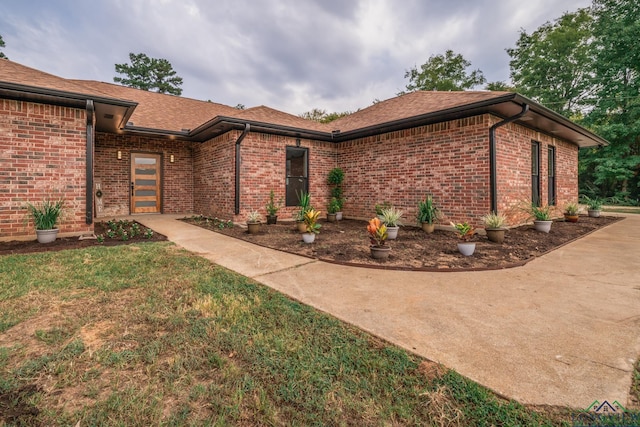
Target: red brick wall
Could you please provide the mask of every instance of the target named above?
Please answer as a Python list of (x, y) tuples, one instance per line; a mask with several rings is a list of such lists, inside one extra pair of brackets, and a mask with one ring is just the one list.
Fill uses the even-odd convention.
[(66, 207), (58, 225), (62, 234), (81, 234), (92, 230), (93, 226), (85, 224), (86, 142), (86, 110), (1, 99), (0, 104), (0, 240), (8, 240), (19, 238), (36, 238), (32, 221), (25, 222), (27, 211), (23, 208), (27, 202), (38, 203), (48, 197), (54, 199), (63, 197)]
[[(194, 152), (196, 176), (195, 181), (195, 212), (225, 219), (233, 219), (240, 222), (244, 221), (248, 212), (258, 210), (264, 217), (266, 213), (265, 206), (268, 200), (270, 189), (274, 191), (276, 201), (282, 199), (284, 205), (286, 190), (286, 146), (296, 146), (296, 139), (282, 136), (250, 132), (241, 143), (241, 155), (240, 178), (241, 182), (240, 215), (234, 215), (235, 203), (235, 142), (241, 132), (234, 131), (198, 146)], [(336, 148), (333, 144), (302, 139), (299, 146), (309, 148), (309, 189), (312, 199), (312, 205), (325, 214), (329, 196), (329, 189), (326, 183), (328, 171), (336, 165)], [(290, 219), (297, 208), (283, 206), (277, 215), (282, 219)]]
[(488, 117), (484, 115), (425, 126), (360, 139), (339, 144), (338, 163), (345, 171), (344, 187), (346, 200), (344, 215), (348, 217), (369, 218), (375, 216), (374, 205), (387, 200), (405, 213), (405, 223), (414, 225), (418, 201), (430, 193), (445, 216), (442, 222), (473, 220), (486, 213), (490, 206), (489, 183)]
[[(94, 179), (101, 183), (103, 196), (103, 209), (101, 213), (95, 212), (100, 217), (126, 215), (130, 214), (131, 153), (149, 153), (162, 155), (162, 213), (193, 213), (193, 196), (194, 192), (193, 179), (194, 174), (192, 148), (193, 143), (140, 136), (110, 134), (105, 133), (96, 133)], [(117, 160), (117, 151), (121, 151), (122, 159)], [(174, 155), (174, 163), (170, 162), (170, 155)]]
[[(554, 215), (560, 216), (566, 203), (577, 202), (578, 196), (578, 146), (517, 124), (509, 124), (498, 129), (496, 136), (497, 175), (498, 193), (498, 210), (507, 215), (510, 224), (515, 225), (528, 220), (528, 216), (523, 209), (531, 203), (531, 190), (532, 186), (531, 169), (531, 141), (537, 141), (540, 146), (540, 196), (542, 205), (547, 205), (548, 199), (548, 146), (556, 146), (556, 197), (557, 201)], [(500, 119), (492, 117), (492, 124)]]

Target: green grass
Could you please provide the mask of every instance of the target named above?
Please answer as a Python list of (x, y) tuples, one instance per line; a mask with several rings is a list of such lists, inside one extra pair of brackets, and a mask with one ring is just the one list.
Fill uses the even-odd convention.
[[(104, 247), (20, 256), (0, 256), (0, 275), (4, 282), (0, 288), (0, 348), (0, 424), (47, 425), (250, 425), (479, 425), (557, 425), (561, 420), (531, 411), (515, 402), (500, 399), (487, 390), (444, 367), (425, 375), (428, 362), (263, 286), (165, 243), (147, 243), (136, 246)], [(10, 346), (1, 342), (4, 333), (16, 336)]]

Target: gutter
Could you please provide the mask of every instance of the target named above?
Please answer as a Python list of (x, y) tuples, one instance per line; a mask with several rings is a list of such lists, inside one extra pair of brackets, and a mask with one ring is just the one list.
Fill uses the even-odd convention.
[(87, 120), (86, 127), (86, 216), (85, 221), (87, 225), (93, 224), (93, 180), (94, 158), (94, 105), (93, 100), (86, 100), (86, 107)]
[(491, 126), (489, 130), (489, 140), (490, 148), (489, 146), (490, 166), (490, 188), (491, 212), (498, 214), (497, 203), (497, 182), (496, 137), (496, 129), (522, 117), (529, 111), (529, 105), (525, 102), (522, 106), (522, 111), (515, 115), (507, 118)]
[(241, 161), (240, 156), (240, 145), (243, 140), (249, 132), (251, 127), (249, 123), (245, 123), (244, 129), (242, 133), (238, 138), (235, 143), (235, 209), (234, 211), (237, 216), (240, 212), (240, 165)]

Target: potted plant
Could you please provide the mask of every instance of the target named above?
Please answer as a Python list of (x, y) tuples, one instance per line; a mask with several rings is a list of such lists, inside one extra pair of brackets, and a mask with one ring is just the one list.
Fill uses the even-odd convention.
[(488, 239), (493, 242), (502, 244), (504, 241), (505, 233), (507, 229), (502, 226), (506, 223), (506, 218), (501, 214), (494, 212), (492, 212), (482, 217), (485, 225), (485, 229)]
[(470, 241), (473, 237), (475, 233), (475, 229), (471, 225), (466, 222), (453, 224), (453, 221), (451, 224), (454, 228), (456, 233), (461, 241), (457, 245), (460, 253), (465, 256), (470, 256), (475, 252), (476, 243)]
[(383, 224), (385, 225), (387, 229), (388, 239), (392, 240), (396, 239), (399, 231), (399, 226), (403, 225), (401, 221), (403, 215), (403, 211), (399, 210), (394, 207), (391, 207), (386, 209), (382, 209), (381, 214)]
[(593, 198), (589, 198), (588, 196), (584, 196), (583, 199), (584, 203), (587, 205), (588, 211), (588, 217), (600, 217), (601, 213), (601, 208), (603, 204), (603, 200), (597, 197)]
[(579, 214), (579, 208), (577, 203), (570, 203), (565, 206), (564, 218), (565, 216), (565, 221), (572, 222), (578, 222), (579, 217), (578, 212)]
[(312, 208), (305, 212), (304, 217), (305, 231), (302, 235), (303, 241), (306, 243), (313, 243), (317, 234), (318, 234), (322, 225), (317, 223), (320, 212)]
[(330, 202), (327, 206), (327, 219), (329, 222), (333, 222), (337, 221), (337, 214), (340, 210), (340, 205), (338, 201), (335, 197), (332, 197)]
[(551, 216), (551, 210), (550, 206), (536, 206), (532, 204), (528, 208), (528, 212), (534, 220), (534, 226), (536, 230), (542, 232), (549, 233), (551, 228), (552, 223)]
[(421, 225), (423, 230), (428, 233), (433, 233), (435, 229), (435, 223), (439, 218), (440, 214), (439, 210), (435, 205), (432, 195), (427, 195), (424, 200), (418, 202), (418, 210), (417, 217), (419, 225)]
[(306, 232), (306, 226), (304, 221), (305, 217), (305, 213), (312, 208), (310, 205), (310, 193), (302, 191), (298, 196), (299, 197), (298, 210), (295, 215), (296, 222), (298, 231), (302, 233)]
[(248, 213), (247, 218), (247, 225), (249, 234), (255, 234), (259, 232), (261, 223), (260, 221), (261, 217), (258, 211), (252, 211)]
[(385, 242), (388, 236), (387, 228), (378, 217), (370, 220), (367, 227), (371, 245), (370, 246), (371, 254), (372, 258), (382, 260), (387, 259), (391, 248), (385, 245)]
[(342, 220), (342, 208), (344, 203), (342, 187), (341, 186), (344, 180), (344, 172), (341, 168), (337, 167), (330, 170), (327, 179), (327, 183), (333, 186), (330, 193), (331, 197), (336, 199), (338, 208), (334, 213), (336, 214), (336, 220)]
[(276, 204), (275, 199), (274, 190), (270, 190), (269, 200), (265, 207), (267, 212), (267, 224), (277, 224), (277, 213), (280, 208), (281, 202), (277, 203)]
[(35, 226), (38, 243), (49, 243), (55, 241), (59, 230), (56, 226), (64, 207), (64, 201), (61, 199), (54, 201), (46, 199), (39, 205), (34, 205), (30, 203), (27, 203), (27, 208)]

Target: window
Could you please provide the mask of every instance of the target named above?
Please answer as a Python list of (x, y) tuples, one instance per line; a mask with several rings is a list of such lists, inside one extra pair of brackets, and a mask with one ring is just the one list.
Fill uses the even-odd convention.
[(531, 180), (532, 188), (532, 197), (531, 201), (534, 206), (540, 206), (540, 143), (532, 140), (531, 147), (531, 166), (532, 182)]
[(296, 206), (299, 202), (299, 196), (301, 192), (308, 192), (308, 149), (297, 147), (286, 147), (286, 206)]
[(548, 150), (548, 205), (552, 206), (556, 204), (556, 158), (555, 147), (549, 145)]

